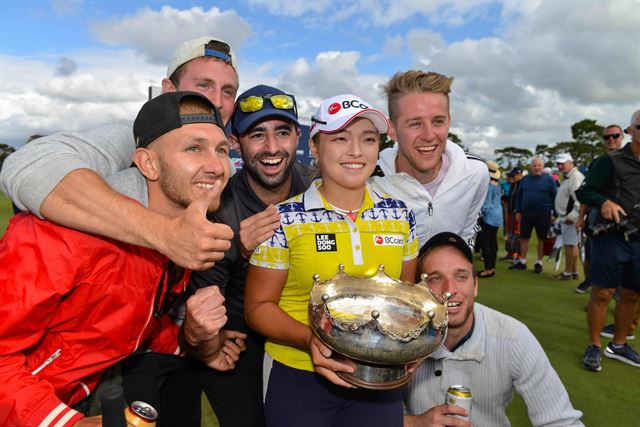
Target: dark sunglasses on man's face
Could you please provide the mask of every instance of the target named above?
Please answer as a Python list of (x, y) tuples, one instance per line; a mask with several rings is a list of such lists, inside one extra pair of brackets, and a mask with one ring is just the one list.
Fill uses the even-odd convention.
[(612, 139), (618, 139), (620, 137), (620, 133), (616, 133), (614, 134), (607, 134), (603, 135), (603, 139), (605, 140)]

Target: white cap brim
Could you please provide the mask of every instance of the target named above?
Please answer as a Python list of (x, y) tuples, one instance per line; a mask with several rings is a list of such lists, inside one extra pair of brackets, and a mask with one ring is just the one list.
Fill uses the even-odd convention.
[(310, 137), (312, 137), (319, 132), (328, 133), (338, 132), (346, 127), (353, 122), (356, 118), (367, 118), (373, 123), (379, 133), (388, 133), (389, 123), (386, 117), (379, 111), (375, 109), (363, 109), (350, 116), (345, 116), (331, 121), (326, 124), (315, 122), (311, 128), (310, 133)]

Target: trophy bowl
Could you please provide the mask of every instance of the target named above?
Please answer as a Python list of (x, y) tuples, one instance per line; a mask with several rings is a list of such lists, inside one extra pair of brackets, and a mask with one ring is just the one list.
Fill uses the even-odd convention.
[(308, 307), (310, 326), (321, 341), (335, 352), (352, 360), (357, 367), (354, 373), (336, 372), (344, 380), (359, 387), (384, 390), (397, 388), (407, 383), (412, 378), (406, 369), (406, 365), (432, 354), (442, 343), (446, 334), (447, 318), (447, 300), (450, 295), (440, 298), (426, 286), (426, 274), (418, 284), (396, 280), (384, 273), (384, 266), (380, 266), (376, 275), (369, 277), (355, 277), (344, 273), (344, 266), (340, 264), (338, 273), (331, 279), (321, 282), (319, 275), (313, 275), (314, 283)]

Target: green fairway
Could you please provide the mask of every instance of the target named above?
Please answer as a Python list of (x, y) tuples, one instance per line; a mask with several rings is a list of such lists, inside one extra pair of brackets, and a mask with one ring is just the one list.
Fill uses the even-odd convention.
[[(581, 366), (581, 357), (588, 340), (585, 308), (589, 294), (579, 295), (573, 290), (581, 280), (559, 281), (551, 278), (554, 265), (546, 260), (543, 274), (536, 274), (531, 270), (535, 259), (530, 250), (527, 271), (508, 271), (509, 262), (498, 261), (496, 279), (480, 279), (478, 301), (521, 320), (529, 327), (541, 343), (554, 367), (568, 390), (573, 406), (584, 413), (583, 422), (588, 426), (638, 426), (637, 408), (640, 401), (640, 369), (603, 357), (602, 372), (585, 371)], [(522, 399), (516, 398), (507, 411), (514, 427), (530, 425)], [(502, 242), (499, 256), (504, 255)], [(634, 348), (638, 347), (635, 341), (630, 341)], [(477, 260), (476, 264), (479, 268), (483, 264)], [(603, 345), (608, 344), (608, 339), (603, 339)], [(607, 320), (612, 322), (612, 312)], [(535, 249), (533, 238), (531, 248)]]
[[(535, 260), (529, 256), (529, 271), (508, 271), (508, 262), (498, 261), (496, 278), (480, 280), (478, 301), (517, 318), (527, 324), (539, 340), (570, 394), (573, 405), (584, 412), (583, 422), (589, 426), (638, 426), (638, 410), (640, 402), (640, 369), (603, 357), (603, 369), (600, 373), (586, 371), (581, 366), (581, 357), (587, 342), (587, 330), (585, 308), (589, 296), (576, 294), (573, 290), (579, 281), (575, 280), (566, 282), (550, 279), (554, 265), (546, 261), (543, 274), (534, 274), (531, 268)], [(523, 401), (516, 396), (508, 411), (512, 424), (517, 427), (530, 425)], [(7, 197), (0, 193), (0, 234), (4, 232), (11, 213), (11, 203)], [(216, 426), (217, 424), (208, 404), (203, 404), (203, 426)], [(638, 350), (637, 340), (630, 343)], [(500, 256), (504, 254), (501, 241)], [(535, 248), (535, 241), (532, 240), (531, 248)], [(480, 267), (481, 263), (477, 261), (476, 265)], [(612, 320), (611, 313), (608, 320)]]
[(11, 202), (9, 198), (4, 195), (4, 193), (0, 192), (0, 237), (4, 233), (10, 218), (13, 213)]

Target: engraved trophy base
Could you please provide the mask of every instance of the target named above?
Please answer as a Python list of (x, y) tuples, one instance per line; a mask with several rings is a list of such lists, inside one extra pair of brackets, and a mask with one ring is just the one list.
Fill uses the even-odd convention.
[(412, 374), (408, 373), (404, 365), (390, 365), (374, 364), (351, 360), (354, 362), (356, 369), (354, 373), (336, 372), (338, 376), (351, 384), (362, 388), (376, 390), (392, 390), (403, 386), (411, 380)]

